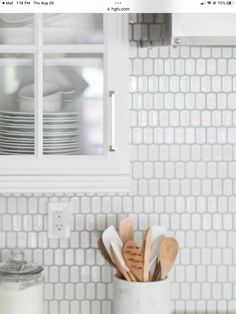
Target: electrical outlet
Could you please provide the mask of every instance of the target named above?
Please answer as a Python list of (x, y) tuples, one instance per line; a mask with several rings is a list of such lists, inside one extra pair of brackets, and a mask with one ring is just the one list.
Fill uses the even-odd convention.
[(70, 203), (62, 202), (49, 202), (48, 207), (48, 234), (49, 238), (70, 238)]

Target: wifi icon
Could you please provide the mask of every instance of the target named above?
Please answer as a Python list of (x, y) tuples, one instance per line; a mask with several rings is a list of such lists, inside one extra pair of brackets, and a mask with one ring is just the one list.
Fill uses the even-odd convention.
[(208, 1), (207, 4), (210, 5), (211, 3), (211, 1)]

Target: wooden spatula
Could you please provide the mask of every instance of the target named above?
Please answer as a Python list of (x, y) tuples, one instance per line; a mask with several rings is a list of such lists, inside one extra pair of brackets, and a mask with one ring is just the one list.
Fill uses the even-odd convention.
[(119, 234), (121, 239), (123, 243), (125, 243), (130, 240), (134, 240), (134, 236), (133, 223), (131, 218), (124, 218), (126, 219), (122, 219), (119, 224)]
[(144, 261), (142, 251), (136, 244), (134, 240), (130, 240), (125, 243), (123, 247), (123, 255), (127, 265), (138, 281), (143, 281), (143, 275)]
[(111, 244), (111, 252), (115, 265), (117, 269), (127, 281), (131, 281), (131, 279), (127, 272), (124, 268), (119, 259), (119, 258), (116, 253)]
[(150, 229), (148, 229), (145, 234), (144, 245), (144, 258), (143, 277), (143, 281), (145, 282), (149, 281), (149, 277), (150, 263), (151, 246), (152, 244), (152, 230)]
[(137, 281), (135, 277), (130, 270), (123, 256), (122, 251), (122, 247), (118, 246), (117, 243), (113, 242), (111, 242), (112, 255), (115, 260), (114, 260), (118, 270), (121, 272), (122, 271), (123, 276), (124, 276), (123, 272), (125, 271), (128, 276), (129, 277), (131, 281)]
[(176, 257), (178, 253), (178, 249), (179, 249), (178, 243), (176, 239), (171, 237), (167, 237), (163, 239), (160, 245), (159, 252), (159, 258), (161, 269), (161, 278), (162, 280), (166, 278), (168, 275), (175, 261)]

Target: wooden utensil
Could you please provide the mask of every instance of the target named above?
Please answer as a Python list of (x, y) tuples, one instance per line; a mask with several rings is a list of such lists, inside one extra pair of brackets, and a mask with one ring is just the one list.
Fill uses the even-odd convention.
[(126, 219), (122, 219), (119, 224), (119, 234), (121, 239), (123, 243), (125, 243), (130, 240), (134, 240), (134, 236), (133, 223), (131, 218), (124, 218)]
[(160, 245), (159, 252), (159, 257), (161, 269), (161, 278), (162, 280), (166, 278), (172, 267), (175, 261), (178, 251), (179, 248), (178, 243), (176, 239), (171, 237), (167, 237), (163, 239)]
[(139, 248), (136, 244), (134, 240), (130, 240), (125, 243), (123, 247), (123, 255), (126, 262), (130, 270), (134, 275), (138, 281), (143, 281), (143, 276), (144, 260), (141, 248)]
[(150, 257), (152, 241), (152, 230), (150, 229), (148, 229), (145, 234), (144, 245), (144, 252), (143, 254), (144, 258), (143, 275), (143, 281), (145, 282), (149, 281), (149, 271)]
[(155, 269), (153, 274), (152, 277), (152, 281), (159, 281), (161, 278), (161, 267), (159, 259), (156, 263)]
[[(112, 255), (114, 259), (115, 263), (117, 267), (117, 268), (125, 278), (125, 279), (129, 277), (130, 281), (136, 281), (136, 279), (134, 275), (131, 272), (125, 261), (125, 260), (122, 254), (122, 247), (118, 247), (116, 243), (112, 242), (111, 241), (111, 245)], [(126, 275), (127, 273), (127, 277)]]
[[(136, 281), (136, 280), (135, 276), (132, 275), (130, 270), (127, 266), (122, 254), (122, 251), (123, 243), (120, 238), (119, 235), (113, 225), (112, 225), (105, 230), (102, 235), (102, 240), (105, 248), (111, 259), (114, 265), (115, 264), (117, 267), (117, 263), (114, 259), (114, 253), (111, 252), (111, 243), (113, 246), (113, 251), (116, 250), (115, 255), (118, 256), (119, 260), (122, 264), (122, 267), (125, 268), (126, 272), (130, 274), (130, 278), (134, 281)], [(118, 269), (119, 271), (121, 270), (119, 269)]]
[(111, 250), (110, 248), (112, 256), (112, 257), (116, 266), (116, 267), (118, 270), (127, 281), (131, 281), (131, 280), (128, 274), (125, 270), (120, 262), (119, 258), (117, 257), (116, 253), (113, 248), (111, 244)]

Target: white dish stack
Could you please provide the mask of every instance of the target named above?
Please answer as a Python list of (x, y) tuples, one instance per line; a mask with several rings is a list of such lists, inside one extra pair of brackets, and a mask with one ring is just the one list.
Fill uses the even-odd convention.
[[(43, 150), (44, 154), (61, 155), (75, 155), (79, 154), (80, 148), (80, 121), (78, 112), (54, 112), (52, 113), (44, 113), (43, 126)], [(0, 154), (3, 155), (15, 154), (19, 155), (26, 154), (34, 154), (34, 136), (35, 132), (34, 121), (34, 114), (26, 112), (16, 112), (0, 111)]]
[[(71, 95), (74, 91), (62, 92), (60, 86), (54, 83), (48, 82), (44, 82), (43, 91), (43, 153), (47, 155), (51, 154), (56, 155), (75, 155), (79, 154), (80, 148), (80, 116), (78, 112), (66, 112), (62, 111), (62, 95)], [(30, 84), (20, 89), (18, 95), (19, 111), (0, 111), (0, 154), (3, 155), (15, 154), (19, 155), (26, 154), (34, 154), (35, 146), (35, 135), (34, 112), (35, 103), (34, 92), (34, 84)]]

